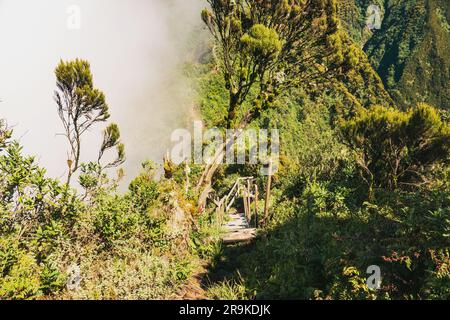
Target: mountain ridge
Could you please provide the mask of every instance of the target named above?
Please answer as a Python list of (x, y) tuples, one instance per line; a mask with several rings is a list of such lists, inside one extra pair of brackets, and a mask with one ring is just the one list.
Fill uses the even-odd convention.
[[(441, 109), (448, 109), (450, 102), (450, 90), (448, 86), (450, 78), (450, 26), (450, 2), (442, 0), (387, 0), (383, 1), (345, 0), (341, 5), (341, 17), (343, 24), (352, 39), (361, 46), (367, 55), (372, 66), (380, 76), (386, 88), (399, 106), (404, 109), (419, 102), (425, 102), (436, 106)], [(365, 13), (370, 4), (378, 5), (383, 16), (381, 30), (370, 31), (365, 24)]]

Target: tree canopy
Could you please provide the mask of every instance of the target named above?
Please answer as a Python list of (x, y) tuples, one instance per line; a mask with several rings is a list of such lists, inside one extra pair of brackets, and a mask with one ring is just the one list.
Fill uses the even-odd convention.
[(68, 166), (69, 168), (68, 179), (69, 184), (72, 174), (78, 170), (80, 166), (81, 140), (81, 136), (92, 127), (95, 123), (104, 122), (110, 117), (104, 93), (94, 87), (92, 74), (90, 70), (90, 65), (87, 61), (76, 59), (77, 60), (65, 62), (61, 60), (55, 71), (57, 88), (54, 95), (59, 116), (63, 124), (65, 132), (64, 134), (69, 142), (70, 148), (68, 159)]
[(252, 90), (256, 91), (252, 108), (240, 118), (244, 123), (259, 114), (262, 109), (271, 106), (277, 96), (287, 88), (300, 85), (310, 85), (318, 80), (322, 80), (332, 77), (334, 71), (345, 62), (341, 50), (342, 43), (337, 14), (336, 0), (307, 1), (293, 0), (263, 0), (259, 1), (249, 0), (208, 0), (211, 9), (203, 9), (202, 17), (215, 39), (219, 49), (221, 67), (229, 94), (229, 103), (227, 119), (227, 126), (232, 127), (238, 124), (238, 109), (247, 98)]

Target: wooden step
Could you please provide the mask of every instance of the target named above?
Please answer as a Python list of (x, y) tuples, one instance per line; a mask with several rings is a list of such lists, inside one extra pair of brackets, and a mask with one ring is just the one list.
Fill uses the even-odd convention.
[(248, 225), (246, 221), (236, 220), (234, 221), (232, 221), (226, 224), (225, 223), (225, 227), (248, 227)]
[(239, 214), (231, 214), (228, 216), (232, 219), (239, 219), (243, 217), (243, 215)]
[(234, 227), (248, 227), (248, 224), (245, 218), (241, 216), (236, 216), (238, 217), (230, 218), (230, 219), (225, 225), (225, 226)]
[(229, 214), (229, 220), (223, 227), (224, 233), (222, 237), (223, 243), (227, 244), (243, 242), (248, 242), (256, 237), (256, 228), (250, 228), (246, 219), (244, 213), (238, 213), (236, 214)]
[(232, 232), (226, 233), (223, 238), (223, 243), (227, 244), (243, 242), (248, 242), (252, 240), (256, 237), (256, 229), (254, 228), (246, 228), (244, 229), (239, 230)]

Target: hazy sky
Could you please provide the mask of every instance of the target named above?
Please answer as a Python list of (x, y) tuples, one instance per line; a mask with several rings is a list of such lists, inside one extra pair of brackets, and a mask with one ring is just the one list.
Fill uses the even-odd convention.
[[(60, 59), (84, 58), (91, 63), (95, 86), (105, 92), (112, 116), (110, 120), (119, 123), (127, 152), (127, 181), (140, 171), (140, 163), (147, 158), (159, 161), (169, 145), (170, 134), (173, 129), (188, 125), (184, 123), (190, 113), (189, 93), (183, 79), (178, 74), (179, 65), (188, 54), (184, 51), (186, 40), (200, 23), (200, 12), (206, 1), (199, 0), (0, 0), (0, 106), (0, 118), (6, 118), (28, 154), (36, 155), (42, 165), (46, 167), (50, 176), (57, 177), (64, 175), (68, 148), (64, 137), (55, 135), (63, 130), (52, 98), (55, 87), (54, 70)], [(84, 161), (95, 158), (100, 142), (100, 131), (104, 128), (103, 124), (94, 131), (87, 133), (84, 141)], [(81, 28), (72, 30), (67, 26), (73, 12), (66, 12), (73, 4), (81, 9)]]

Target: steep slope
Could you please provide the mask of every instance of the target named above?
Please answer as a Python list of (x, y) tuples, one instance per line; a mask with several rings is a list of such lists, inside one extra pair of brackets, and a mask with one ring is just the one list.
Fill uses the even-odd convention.
[[(450, 34), (450, 2), (446, 0), (391, 0), (377, 1), (355, 0), (344, 0), (341, 6), (341, 15), (344, 25), (353, 39), (363, 47), (373, 67), (377, 71), (396, 103), (403, 107), (413, 105), (417, 102), (426, 102), (448, 110), (450, 99), (450, 90), (448, 85), (450, 76), (450, 56), (449, 52)], [(372, 33), (365, 25), (365, 12), (370, 4), (376, 4), (380, 6), (381, 11), (384, 16), (381, 30), (376, 30)]]
[(402, 105), (410, 105), (416, 102), (426, 102), (446, 110), (450, 109), (450, 28), (449, 24), (450, 20), (450, 3), (446, 0), (440, 0), (438, 1), (429, 1), (430, 6), (425, 29), (426, 31), (423, 40), (417, 48), (417, 49), (406, 62), (401, 76), (396, 84), (391, 88), (388, 82), (388, 88), (391, 89), (394, 99)]
[(366, 12), (370, 5), (378, 5), (382, 14), (384, 14), (384, 0), (340, 0), (340, 16), (342, 20), (343, 25), (352, 39), (362, 47), (372, 36), (373, 32), (366, 27)]

